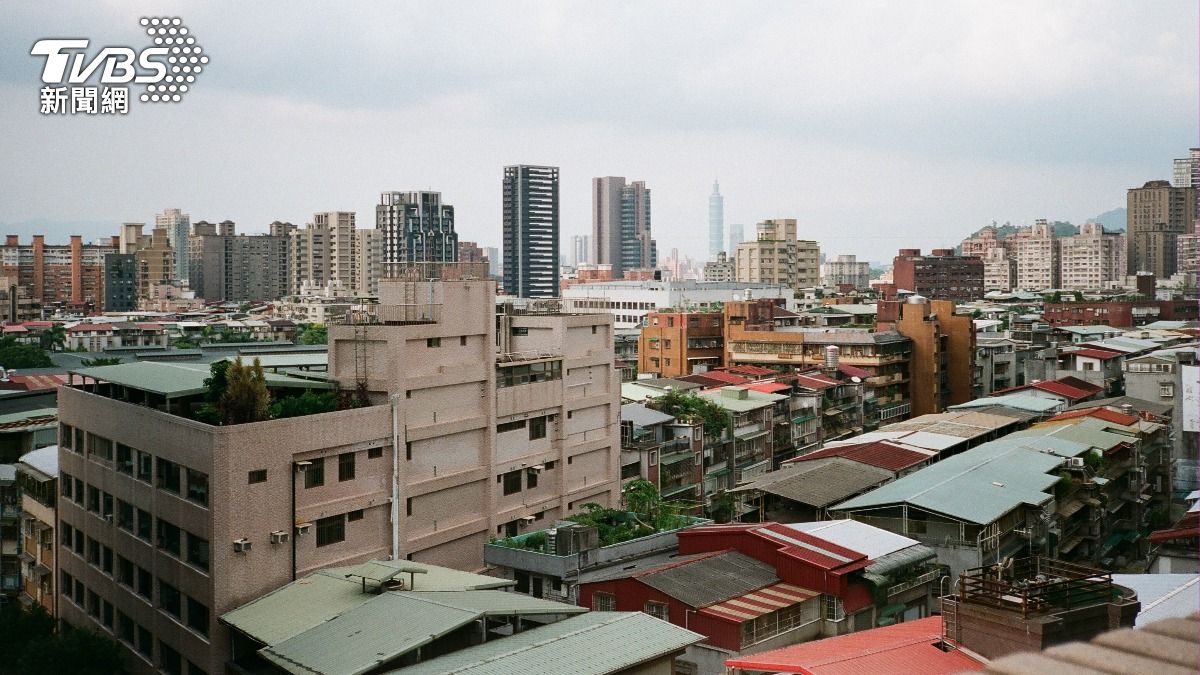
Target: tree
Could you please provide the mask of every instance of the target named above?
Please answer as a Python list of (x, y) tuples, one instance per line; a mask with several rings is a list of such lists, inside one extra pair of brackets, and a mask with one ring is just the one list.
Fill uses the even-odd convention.
[(16, 673), (71, 673), (77, 675), (123, 675), (129, 672), (125, 665), (119, 645), (111, 639), (88, 630), (65, 628), (60, 634), (43, 637), (26, 644), (21, 655), (16, 661)]
[(62, 323), (54, 323), (51, 327), (42, 333), (40, 337), (42, 348), (46, 350), (55, 351), (64, 349), (66, 337), (66, 330)]
[(311, 324), (302, 332), (298, 340), (299, 344), (309, 345), (328, 344), (327, 326), (320, 324)]
[(703, 397), (687, 392), (671, 391), (646, 403), (648, 406), (676, 417), (684, 421), (700, 420), (707, 435), (718, 437), (722, 436), (729, 424), (729, 416), (725, 409)]
[(267, 388), (265, 375), (259, 359), (255, 358), (251, 365), (245, 365), (239, 357), (227, 367), (224, 372), (226, 383), (217, 405), (223, 424), (229, 425), (255, 422), (267, 419), (267, 412), (270, 401), (270, 393)]
[(334, 391), (328, 391), (317, 393), (311, 390), (307, 390), (298, 396), (289, 396), (278, 399), (271, 403), (268, 409), (268, 416), (272, 419), (277, 419), (310, 415), (334, 411), (338, 409), (338, 393)]
[(87, 359), (81, 359), (81, 365), (85, 367), (92, 367), (116, 365), (120, 364), (122, 360), (118, 357), (97, 357), (99, 358)]
[(9, 369), (46, 368), (53, 367), (54, 364), (44, 350), (35, 345), (27, 344), (20, 344), (11, 336), (5, 336), (0, 339), (0, 366)]

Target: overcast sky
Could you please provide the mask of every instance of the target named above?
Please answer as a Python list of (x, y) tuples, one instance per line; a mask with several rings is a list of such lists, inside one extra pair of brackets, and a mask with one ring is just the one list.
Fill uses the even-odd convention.
[[(823, 252), (889, 260), (897, 248), (948, 246), (992, 219), (1024, 224), (1041, 217), (1079, 222), (1125, 203), (1125, 189), (1171, 176), (1171, 161), (1197, 142), (1197, 3), (1193, 0), (1148, 2), (704, 2), (256, 3), (9, 2), (0, 25), (0, 223), (7, 233), (102, 236), (122, 221), (150, 221), (164, 207), (181, 207), (195, 220), (235, 220), (242, 231), (261, 231), (274, 219), (305, 223), (316, 210), (357, 210), (360, 227), (373, 226), (374, 205), (383, 190), (435, 189), (455, 207), (460, 238), (499, 246), (502, 166), (509, 163), (560, 165), (563, 237), (590, 232), (590, 178), (618, 174), (645, 181), (653, 191), (653, 228), (663, 257), (674, 247), (698, 257), (706, 256), (707, 199), (714, 178), (720, 178), (728, 225), (784, 216), (798, 219), (800, 236), (820, 241)], [(44, 117), (37, 111), (42, 59), (28, 55), (34, 41), (49, 37), (86, 37), (94, 45), (147, 45), (139, 17), (180, 16), (212, 60), (181, 104), (132, 104), (128, 117)]]

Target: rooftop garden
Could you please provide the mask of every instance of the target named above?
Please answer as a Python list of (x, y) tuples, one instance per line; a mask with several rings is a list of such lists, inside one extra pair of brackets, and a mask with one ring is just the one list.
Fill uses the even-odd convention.
[(334, 390), (316, 391), (308, 389), (301, 393), (275, 397), (267, 386), (266, 377), (258, 357), (250, 364), (245, 365), (239, 357), (232, 361), (225, 360), (212, 363), (211, 374), (204, 382), (206, 388), (205, 401), (192, 409), (197, 420), (216, 425), (229, 425), (295, 417), (331, 412), (341, 409), (363, 407), (366, 398), (356, 394), (349, 396)]
[[(628, 483), (623, 492), (624, 509), (609, 508), (590, 502), (582, 505), (584, 512), (569, 517), (565, 520), (587, 527), (595, 527), (600, 547), (610, 546), (659, 533), (679, 529), (695, 522), (694, 518), (681, 515), (682, 505), (662, 499), (657, 487), (645, 480), (636, 480)], [(548, 536), (546, 530), (489, 542), (499, 546), (547, 553)]]
[(701, 422), (706, 435), (717, 437), (724, 435), (729, 423), (729, 417), (725, 409), (713, 402), (691, 392), (669, 391), (663, 395), (646, 402), (647, 407), (673, 416), (682, 422)]

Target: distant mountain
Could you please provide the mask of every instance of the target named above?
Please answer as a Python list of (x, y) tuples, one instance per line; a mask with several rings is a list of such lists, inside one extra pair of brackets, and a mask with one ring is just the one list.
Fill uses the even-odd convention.
[(1103, 213), (1089, 220), (1089, 222), (1101, 223), (1107, 231), (1126, 231), (1127, 227), (1127, 212), (1125, 208), (1118, 208)]

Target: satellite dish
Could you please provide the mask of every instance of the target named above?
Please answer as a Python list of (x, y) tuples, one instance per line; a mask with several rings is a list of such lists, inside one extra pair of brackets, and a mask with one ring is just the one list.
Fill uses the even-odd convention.
[(851, 381), (855, 383), (861, 383), (862, 381), (861, 377), (855, 376), (851, 376)]

